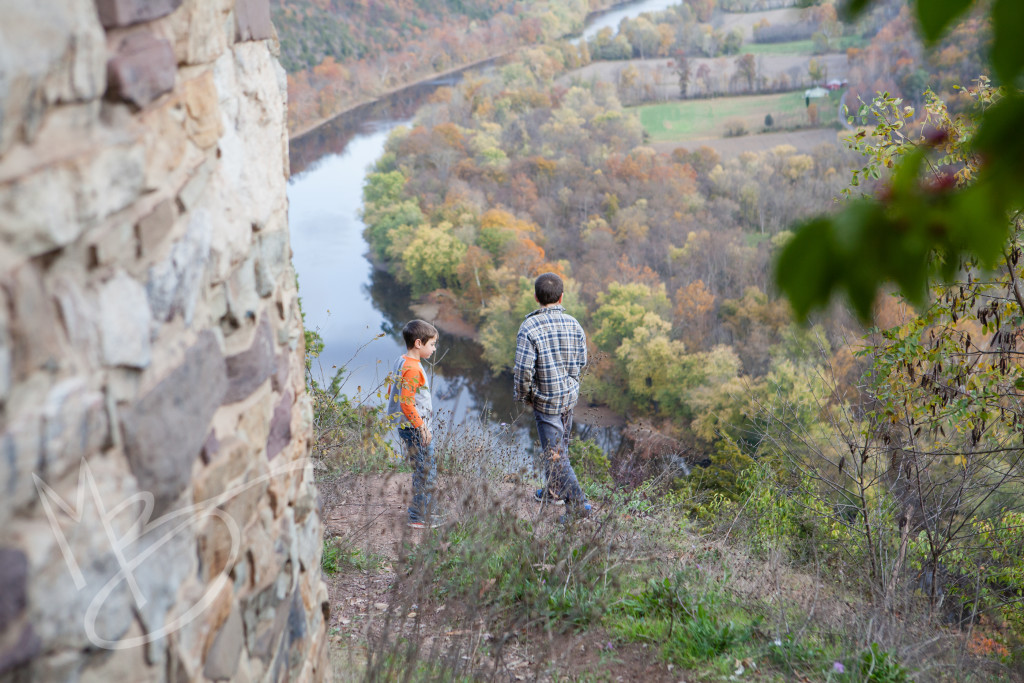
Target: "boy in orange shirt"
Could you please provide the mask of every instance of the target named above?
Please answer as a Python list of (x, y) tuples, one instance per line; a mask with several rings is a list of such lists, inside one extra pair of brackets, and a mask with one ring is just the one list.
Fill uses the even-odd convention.
[(443, 518), (434, 507), (433, 495), (437, 471), (431, 431), (432, 403), (429, 382), (420, 362), (432, 356), (436, 348), (438, 332), (434, 326), (422, 320), (412, 320), (403, 328), (403, 336), (408, 351), (398, 358), (393, 368), (387, 413), (395, 416), (399, 436), (413, 469), (413, 499), (409, 511), (409, 526), (413, 528), (435, 528), (443, 524)]

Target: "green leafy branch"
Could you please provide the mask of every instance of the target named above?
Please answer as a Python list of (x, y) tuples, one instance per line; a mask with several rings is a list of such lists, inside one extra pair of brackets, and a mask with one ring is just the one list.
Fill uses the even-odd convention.
[[(897, 101), (884, 96), (876, 134), (889, 141), (891, 156), (901, 158), (891, 168), (887, 183), (874, 197), (851, 200), (835, 215), (818, 217), (798, 227), (796, 233), (781, 252), (776, 266), (776, 282), (802, 320), (812, 311), (825, 308), (834, 296), (844, 294), (862, 321), (869, 321), (878, 292), (893, 283), (912, 304), (926, 304), (929, 281), (935, 278), (948, 283), (959, 272), (963, 259), (974, 259), (984, 268), (994, 267), (1005, 257), (1004, 248), (1009, 236), (1009, 216), (1024, 207), (1024, 105), (1024, 94), (1014, 87), (1024, 70), (1024, 4), (1016, 0), (996, 0), (991, 10), (995, 42), (989, 59), (996, 75), (1008, 86), (1002, 97), (979, 113), (977, 132), (967, 144), (980, 163), (970, 183), (958, 183), (952, 174), (936, 174), (928, 139), (921, 138), (913, 150), (893, 149), (907, 144), (900, 119), (886, 118), (884, 108)], [(927, 43), (934, 43), (953, 22), (970, 9), (976, 0), (918, 0), (916, 7), (919, 27)], [(847, 7), (853, 15), (865, 9), (872, 0), (852, 0)], [(869, 176), (882, 178), (877, 166), (870, 168)]]

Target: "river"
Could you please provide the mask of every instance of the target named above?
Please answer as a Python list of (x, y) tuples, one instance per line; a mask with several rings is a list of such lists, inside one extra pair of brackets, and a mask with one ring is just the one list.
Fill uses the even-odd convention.
[[(369, 168), (381, 156), (388, 134), (398, 126), (410, 123), (416, 111), (437, 88), (459, 82), (460, 74), (409, 87), (380, 101), (353, 110), (290, 142), (291, 177), (288, 188), (291, 239), (306, 327), (319, 332), (326, 348), (314, 364), (314, 377), (325, 385), (339, 368), (344, 368), (343, 393), (356, 400), (378, 404), (388, 370), (404, 349), (400, 331), (405, 321), (414, 317), (408, 290), (369, 262), (360, 214), (362, 188)], [(493, 374), (483, 360), (480, 347), (472, 341), (442, 334), (432, 366), (434, 403), (441, 413), (449, 439), (478, 441), (486, 433), (507, 452), (533, 453), (532, 418), (511, 401), (511, 376)], [(585, 28), (584, 37), (590, 37), (606, 25), (615, 28), (622, 19), (678, 4), (678, 0), (645, 0), (592, 17)], [(577, 434), (594, 438), (609, 452), (621, 447), (620, 430), (586, 409), (577, 409)], [(520, 465), (514, 455), (506, 467)]]

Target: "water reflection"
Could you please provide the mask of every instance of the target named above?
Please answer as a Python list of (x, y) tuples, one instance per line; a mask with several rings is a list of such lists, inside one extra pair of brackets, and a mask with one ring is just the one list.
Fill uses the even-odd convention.
[[(355, 108), (298, 137), (290, 139), (289, 152), (293, 180), (314, 169), (326, 156), (344, 154), (350, 142), (358, 135), (372, 133), (384, 127), (393, 128), (396, 122), (411, 120), (416, 112), (439, 87), (456, 85), (461, 79), (465, 71), (441, 78), (407, 87), (381, 99)], [(495, 60), (491, 60), (470, 69), (474, 71), (488, 68)]]
[(598, 32), (604, 28), (611, 28), (613, 33), (617, 33), (620, 22), (625, 18), (632, 18), (644, 13), (662, 11), (674, 6), (681, 4), (681, 0), (643, 0), (639, 2), (615, 8), (594, 16), (585, 29), (582, 35), (584, 39), (588, 40), (596, 36)]

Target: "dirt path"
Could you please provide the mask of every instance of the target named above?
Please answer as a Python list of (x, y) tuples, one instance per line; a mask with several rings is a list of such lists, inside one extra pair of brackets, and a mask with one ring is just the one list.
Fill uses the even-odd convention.
[(798, 152), (809, 153), (818, 146), (824, 144), (839, 144), (839, 135), (844, 133), (831, 129), (811, 129), (795, 131), (759, 134), (730, 138), (696, 139), (674, 142), (658, 142), (651, 145), (656, 151), (669, 153), (678, 148), (684, 148), (692, 151), (703, 146), (712, 148), (724, 159), (734, 158), (745, 152), (758, 152), (771, 149), (781, 145), (790, 145), (796, 148)]
[[(332, 665), (336, 682), (363, 681), (368, 660), (382, 661), (381, 635), (390, 634), (391, 642), (415, 642), (419, 661), (429, 662), (458, 653), (476, 673), (492, 675), (497, 666), (502, 680), (550, 681), (601, 672), (601, 680), (627, 682), (637, 680), (665, 683), (679, 681), (679, 672), (659, 661), (644, 643), (617, 644), (611, 652), (613, 638), (599, 626), (580, 633), (551, 633), (540, 639), (516, 636), (502, 644), (500, 657), (491, 656), (496, 642), (483, 623), (470, 623), (460, 616), (465, 606), (430, 600), (430, 604), (409, 605), (400, 588), (411, 579), (400, 575), (403, 554), (413, 549), (430, 531), (408, 529), (406, 523), (410, 492), (410, 474), (399, 473), (392, 475), (347, 475), (321, 485), (325, 538), (349, 552), (358, 550), (363, 569), (346, 565), (338, 573), (325, 575), (331, 607), (329, 626)], [(439, 482), (442, 504), (449, 513), (448, 521), (458, 521), (471, 514), (488, 514), (488, 510), (505, 509), (523, 520), (530, 520), (537, 534), (556, 533), (557, 519), (564, 508), (548, 505), (542, 507), (532, 500), (532, 487), (523, 482), (489, 482), (442, 476)]]
[[(424, 532), (407, 527), (407, 509), (411, 501), (411, 473), (397, 473), (389, 475), (346, 476), (321, 489), (326, 537), (343, 538), (346, 543), (368, 555), (373, 554), (392, 562), (398, 559), (402, 542), (414, 541)], [(443, 475), (438, 480), (440, 507), (448, 513), (447, 520), (453, 523), (491, 507), (504, 509), (519, 518), (539, 523), (555, 524), (560, 510), (552, 505), (542, 508), (532, 500), (533, 489), (526, 484), (495, 483)]]

